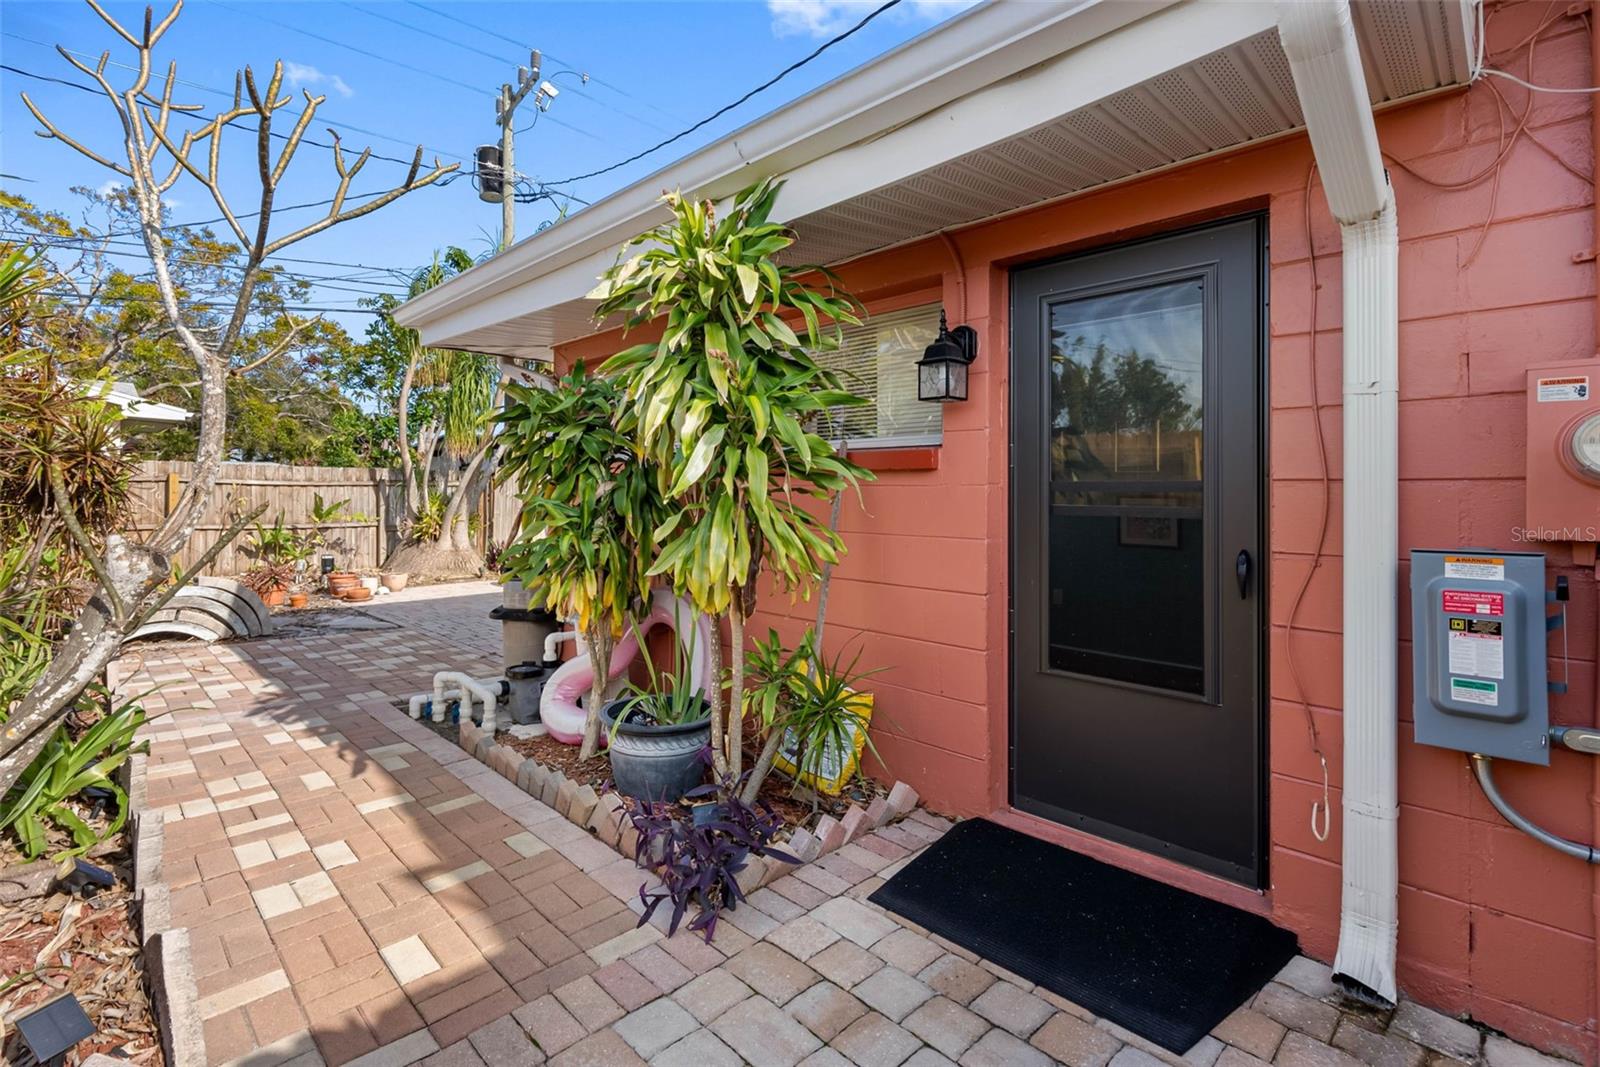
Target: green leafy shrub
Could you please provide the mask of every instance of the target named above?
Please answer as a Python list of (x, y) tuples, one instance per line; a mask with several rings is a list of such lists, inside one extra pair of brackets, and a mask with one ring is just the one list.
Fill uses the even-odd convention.
[(756, 639), (746, 662), (748, 682), (743, 709), (767, 734), (768, 741), (753, 772), (747, 802), (754, 799), (776, 756), (791, 770), (796, 781), (809, 777), (819, 782), (834, 780), (849, 763), (859, 740), (874, 756), (878, 755), (867, 729), (869, 720), (861, 683), (883, 669), (860, 670), (858, 652), (846, 663), (841, 655), (828, 662), (817, 649), (814, 632), (808, 628), (792, 650), (784, 647), (776, 631), (770, 629), (766, 640)]
[[(131, 701), (118, 706), (74, 738), (65, 725), (58, 729), (38, 758), (24, 771), (0, 811), (0, 830), (11, 829), (19, 838), (24, 855), (32, 860), (46, 853), (48, 845), (47, 820), (70, 833), (74, 846), (57, 853), (58, 857), (79, 855), (122, 829), (128, 813), (128, 797), (113, 775), (133, 750), (133, 737), (146, 718), (142, 706)], [(91, 786), (111, 791), (116, 805), (116, 814), (106, 826), (95, 828), (69, 802)]]
[(589, 702), (582, 753), (586, 759), (597, 750), (600, 706), (614, 642), (649, 595), (652, 538), (665, 516), (654, 467), (636, 452), (631, 438), (616, 422), (622, 398), (613, 382), (588, 373), (581, 363), (551, 391), (508, 385), (509, 404), (501, 414), (503, 451), (500, 478), (516, 480), (523, 506), (520, 537), (500, 556), (503, 568), (530, 590), (540, 591), (549, 610), (576, 616), (595, 665), (595, 683)]
[(675, 508), (649, 539), (656, 551), (650, 574), (663, 576), (701, 611), (729, 618), (731, 641), (730, 697), (724, 706), (720, 686), (712, 686), (712, 755), (719, 780), (741, 781), (745, 621), (756, 609), (758, 577), (764, 570), (778, 587), (806, 594), (843, 549), (842, 540), (805, 506), (873, 477), (807, 427), (828, 409), (864, 403), (817, 361), (817, 353), (838, 347), (841, 324), (858, 324), (861, 307), (825, 268), (786, 264), (779, 259), (796, 240), (791, 229), (769, 220), (781, 183), (766, 179), (740, 192), (720, 219), (713, 204), (669, 192), (663, 199), (673, 218), (630, 241), (594, 292), (597, 322), (617, 315), (627, 329), (660, 324), (660, 338), (619, 351), (601, 367), (621, 388), (637, 451), (657, 464), (659, 490)]

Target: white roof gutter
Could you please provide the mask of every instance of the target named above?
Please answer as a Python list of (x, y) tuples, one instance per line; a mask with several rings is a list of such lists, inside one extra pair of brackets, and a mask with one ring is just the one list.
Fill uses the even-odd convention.
[(1344, 425), (1343, 690), (1344, 698), (1342, 907), (1334, 976), (1348, 992), (1394, 1004), (1397, 997), (1395, 970), (1398, 883), (1397, 838), (1398, 340), (1398, 245), (1394, 199), (1383, 164), (1347, 0), (1279, 0), (1279, 29), (1332, 215), (1340, 223), (1343, 254), (1343, 411)]

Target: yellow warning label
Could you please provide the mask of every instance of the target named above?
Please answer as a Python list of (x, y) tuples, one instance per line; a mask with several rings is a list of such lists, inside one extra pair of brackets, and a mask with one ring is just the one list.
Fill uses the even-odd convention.
[(1444, 560), (1445, 577), (1459, 579), (1504, 580), (1505, 574), (1505, 561), (1503, 557), (1467, 556), (1445, 555)]

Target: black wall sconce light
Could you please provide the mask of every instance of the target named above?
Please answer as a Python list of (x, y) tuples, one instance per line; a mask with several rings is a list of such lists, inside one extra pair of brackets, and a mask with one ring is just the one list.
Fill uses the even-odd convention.
[(959, 325), (953, 329), (948, 328), (945, 313), (941, 309), (939, 334), (918, 362), (918, 399), (922, 401), (939, 402), (965, 401), (968, 397), (968, 369), (978, 353), (978, 334), (971, 326)]

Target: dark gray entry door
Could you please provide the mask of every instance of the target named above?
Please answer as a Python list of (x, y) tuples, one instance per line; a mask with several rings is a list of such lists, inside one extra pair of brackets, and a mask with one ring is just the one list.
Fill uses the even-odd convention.
[(1263, 220), (1252, 217), (1016, 271), (1012, 278), (1013, 638), (1012, 802), (1019, 809), (1252, 885), (1262, 885), (1263, 802), (1261, 484)]

